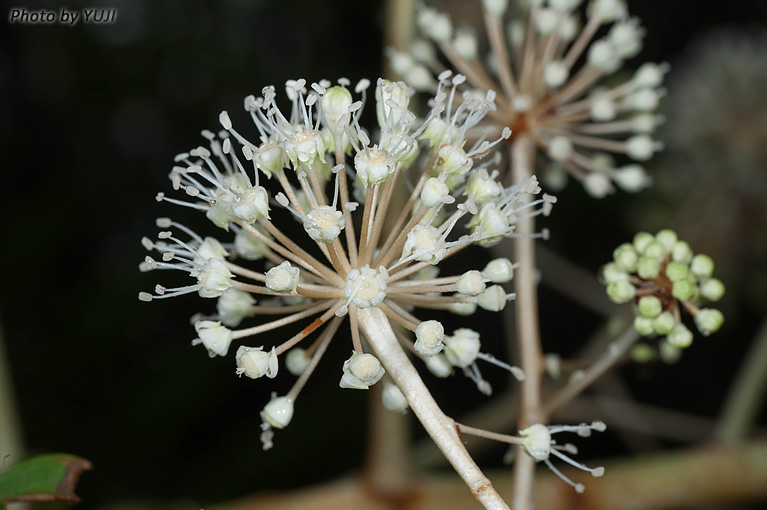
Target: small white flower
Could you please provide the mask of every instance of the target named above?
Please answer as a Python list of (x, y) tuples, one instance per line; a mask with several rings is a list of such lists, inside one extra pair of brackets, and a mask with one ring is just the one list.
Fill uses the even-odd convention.
[(232, 341), (232, 331), (217, 321), (204, 320), (195, 322), (195, 327), (198, 337), (192, 341), (192, 345), (197, 345), (202, 344), (208, 351), (210, 357), (221, 356), (226, 356), (230, 345)]
[(444, 339), (445, 347), (444, 352), (451, 364), (457, 367), (464, 368), (468, 367), (476, 361), (480, 348), (480, 340), (479, 333), (467, 328), (461, 328), (456, 330), (452, 336), (449, 336)]
[(234, 289), (229, 289), (218, 298), (217, 309), (218, 315), (222, 323), (228, 327), (237, 327), (244, 318), (252, 316), (254, 312), (254, 307), (256, 300), (248, 293)]
[(210, 258), (198, 271), (197, 278), (199, 286), (198, 292), (201, 297), (208, 298), (220, 297), (226, 291), (232, 287), (232, 275), (223, 261), (217, 258)]
[(236, 361), (237, 367), (236, 372), (239, 376), (243, 374), (250, 378), (255, 379), (259, 378), (265, 375), (269, 378), (275, 378), (278, 372), (278, 362), (274, 347), (269, 353), (263, 351), (263, 347), (252, 347), (240, 346), (237, 351), (236, 356)]
[(408, 407), (408, 403), (401, 391), (397, 386), (385, 380), (382, 396), (382, 403), (386, 409), (395, 412), (404, 413)]
[(351, 357), (343, 363), (343, 375), (339, 384), (341, 388), (362, 389), (367, 389), (381, 379), (385, 373), (385, 371), (379, 360), (373, 355), (365, 353), (353, 353)]
[(292, 419), (294, 408), (294, 403), (292, 398), (286, 396), (278, 397), (274, 394), (271, 400), (263, 409), (260, 414), (265, 423), (276, 429), (281, 429), (287, 426)]
[(442, 351), (444, 347), (444, 328), (440, 322), (433, 320), (428, 320), (420, 323), (415, 330), (416, 340), (414, 347), (419, 354), (426, 356), (433, 356)]
[(269, 291), (277, 293), (289, 293), (295, 291), (298, 283), (299, 276), (299, 272), (298, 268), (292, 267), (288, 261), (286, 261), (266, 272), (265, 279), (265, 285)]
[(438, 155), (438, 159), (436, 165), (439, 170), (449, 175), (462, 175), (467, 173), (473, 167), (473, 161), (462, 148), (451, 144), (443, 143), (440, 147)]
[(446, 254), (446, 249), (444, 240), (438, 230), (434, 227), (427, 225), (416, 225), (408, 234), (403, 248), (402, 257), (404, 259), (411, 256), (417, 261), (429, 263), (433, 265), (438, 264)]

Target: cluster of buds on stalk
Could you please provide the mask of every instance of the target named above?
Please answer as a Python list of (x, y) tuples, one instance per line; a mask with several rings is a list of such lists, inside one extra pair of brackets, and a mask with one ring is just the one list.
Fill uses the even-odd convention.
[[(508, 128), (499, 129), (494, 138), (467, 142), (467, 135), (496, 107), (492, 95), (458, 91), (466, 77), (442, 72), (427, 116), (420, 119), (407, 108), (414, 90), (403, 83), (380, 80), (374, 85), (372, 108), (378, 121), (375, 142), (360, 123), (371, 83), (363, 79), (352, 88), (349, 81), (307, 83), (304, 79), (287, 82), (285, 90), (292, 107), (285, 115), (278, 105), (275, 87), (265, 87), (259, 96), (245, 97), (244, 110), (253, 122), (248, 128), (235, 127), (227, 111), (221, 112), (219, 132), (203, 131), (208, 144), (178, 155), (169, 177), (176, 196), (158, 193), (157, 200), (204, 213), (224, 237), (204, 236), (175, 219), (159, 218), (157, 240), (143, 238), (142, 245), (160, 255), (146, 257), (140, 270), (175, 270), (189, 274), (193, 283), (173, 288), (156, 285), (154, 293), (141, 292), (139, 299), (149, 301), (189, 294), (216, 300), (215, 310), (196, 315), (194, 345), (202, 345), (211, 357), (226, 356), (236, 343), (236, 374), (250, 378), (277, 377), (282, 362), (297, 381), (286, 395), (274, 395), (261, 412), (264, 447), (271, 447), (274, 429), (284, 428), (292, 421), (296, 399), (344, 321), (349, 325), (352, 353), (339, 367), (340, 387), (365, 390), (383, 379), (388, 385), (383, 397), (387, 407), (401, 412), (406, 401), (398, 386), (387, 381), (387, 359), (377, 354), (366, 334), (366, 310), (379, 310), (407, 354), (443, 378), (460, 369), (485, 393), (491, 392), (476, 363), (480, 360), (505, 369), (522, 379), (522, 372), (481, 351), (480, 334), (466, 327), (449, 334), (438, 320), (418, 316), (444, 310), (466, 317), (480, 309), (498, 313), (513, 296), (501, 286), (513, 278), (515, 265), (506, 259), (496, 259), (484, 266), (453, 275), (439, 275), (439, 263), (470, 246), (488, 247), (515, 235), (545, 237), (547, 232), (516, 234), (514, 223), (522, 218), (550, 214), (555, 198), (542, 192), (535, 178), (505, 188), (497, 180), (498, 172), (479, 160), (512, 134)], [(275, 330), (291, 324), (305, 324), (299, 332), (275, 342)]]
[(661, 230), (655, 235), (642, 231), (635, 235), (632, 243), (623, 243), (614, 250), (613, 261), (602, 267), (602, 278), (605, 284), (608, 297), (614, 302), (619, 304), (633, 301), (637, 304), (634, 327), (641, 335), (661, 338), (657, 351), (647, 344), (638, 344), (633, 351), (635, 359), (647, 361), (659, 354), (665, 362), (674, 362), (679, 358), (681, 351), (693, 343), (693, 334), (682, 321), (682, 311), (692, 315), (695, 326), (702, 335), (707, 336), (719, 330), (724, 321), (724, 315), (717, 309), (708, 307), (702, 308), (702, 304), (719, 301), (725, 293), (725, 285), (718, 279), (713, 277), (714, 261), (706, 254), (694, 254), (688, 243), (679, 239), (673, 230)]
[[(530, 136), (545, 158), (540, 158), (538, 172), (548, 189), (559, 190), (570, 177), (577, 179), (591, 196), (600, 198), (615, 191), (615, 185), (628, 192), (636, 192), (650, 184), (650, 178), (641, 164), (663, 147), (652, 137), (663, 118), (655, 113), (660, 99), (666, 92), (661, 86), (668, 64), (644, 63), (629, 79), (617, 84), (612, 80), (626, 61), (640, 53), (644, 33), (637, 18), (630, 17), (624, 0), (590, 0), (585, 7), (583, 0), (527, 0), (510, 9), (508, 0), (483, 0), (485, 29), (491, 53), (483, 56), (479, 51), (482, 46), (471, 27), (455, 27), (449, 15), (421, 4), (417, 19), (424, 38), (413, 41), (409, 52), (389, 52), (393, 69), (420, 90), (432, 92), (439, 82), (433, 77), (444, 69), (437, 48), (451, 67), (467, 75), (466, 88), (498, 92), (496, 110), (489, 113), (485, 126), (511, 126), (513, 137)], [(474, 136), (482, 136), (482, 130), (475, 130)]]

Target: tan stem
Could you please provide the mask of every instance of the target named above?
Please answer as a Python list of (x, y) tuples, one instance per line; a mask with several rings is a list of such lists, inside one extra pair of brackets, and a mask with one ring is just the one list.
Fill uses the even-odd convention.
[[(540, 410), (541, 361), (542, 357), (538, 319), (538, 306), (535, 276), (535, 250), (534, 239), (529, 237), (518, 237), (513, 239), (516, 261), (519, 265), (514, 277), (516, 297), (515, 303), (516, 321), (516, 336), (521, 367), (527, 376), (521, 384), (520, 418), (519, 428), (523, 429), (543, 421)], [(535, 461), (520, 451), (514, 466), (514, 510), (527, 510), (533, 508), (533, 486), (535, 470)], [(512, 177), (515, 184), (527, 182), (532, 174), (535, 146), (532, 139), (523, 134), (513, 142), (511, 151)], [(534, 217), (521, 219), (517, 224), (518, 233), (533, 233), (535, 229)]]
[(466, 450), (458, 432), (454, 421), (443, 413), (433, 398), (416, 370), (399, 344), (387, 317), (379, 310), (375, 308), (359, 309), (359, 323), (371, 346), (390, 376), (402, 392), (415, 415), (479, 502), (487, 509), (509, 509), (489, 480), (478, 467)]

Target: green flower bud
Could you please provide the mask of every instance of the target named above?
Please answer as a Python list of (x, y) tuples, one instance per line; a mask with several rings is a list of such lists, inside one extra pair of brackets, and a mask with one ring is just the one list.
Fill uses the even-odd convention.
[(678, 239), (676, 232), (668, 229), (665, 229), (658, 232), (655, 237), (655, 240), (661, 244), (665, 248), (666, 252), (671, 252), (674, 246)]
[(644, 251), (644, 255), (650, 257), (658, 259), (660, 261), (664, 259), (667, 253), (665, 246), (659, 242), (653, 241), (646, 246)]
[(638, 256), (632, 244), (624, 243), (614, 250), (613, 257), (616, 264), (622, 269), (629, 272), (634, 271), (636, 267)]
[(690, 268), (693, 273), (702, 278), (706, 278), (711, 277), (714, 269), (714, 264), (713, 260), (709, 256), (702, 254), (698, 254), (692, 258)]
[(662, 311), (662, 304), (659, 298), (655, 296), (649, 295), (651, 296), (645, 296), (640, 299), (638, 303), (638, 310), (640, 315), (644, 317), (652, 319), (658, 316)]
[(724, 295), (725, 291), (725, 287), (723, 283), (718, 279), (714, 278), (710, 278), (703, 283), (700, 287), (701, 294), (706, 300), (714, 302), (719, 300)]
[(646, 363), (652, 361), (657, 358), (658, 354), (656, 349), (644, 343), (641, 343), (636, 345), (631, 349), (630, 354), (632, 360), (638, 363)]
[(630, 301), (636, 296), (636, 288), (629, 282), (625, 280), (621, 281), (616, 281), (609, 284), (608, 283), (607, 290), (608, 297), (614, 302), (618, 304), (622, 304)]
[(686, 279), (689, 273), (689, 266), (683, 263), (673, 261), (668, 263), (666, 267), (666, 275), (672, 282), (676, 282), (681, 280)]
[(677, 241), (674, 245), (671, 250), (672, 260), (685, 264), (689, 264), (693, 257), (693, 253), (688, 243), (684, 241)]
[(674, 364), (678, 362), (681, 357), (681, 349), (673, 345), (668, 342), (661, 342), (659, 345), (659, 352), (660, 358), (664, 363), (669, 364)]
[(677, 299), (683, 301), (687, 301), (694, 297), (695, 289), (697, 287), (688, 280), (682, 280), (680, 281), (674, 282), (672, 289), (672, 296)]
[(656, 333), (660, 335), (666, 335), (675, 327), (677, 323), (674, 315), (670, 312), (664, 311), (653, 320), (653, 327)]
[(677, 323), (673, 329), (667, 334), (667, 343), (679, 349), (683, 349), (689, 347), (693, 340), (693, 334), (687, 327), (680, 323)]
[(643, 336), (648, 336), (654, 333), (653, 320), (642, 316), (637, 316), (634, 320), (634, 327), (637, 332)]
[(694, 320), (697, 327), (703, 336), (707, 336), (719, 330), (724, 321), (724, 317), (721, 311), (714, 309), (701, 309), (695, 317)]
[(652, 279), (658, 276), (660, 269), (660, 259), (649, 256), (643, 256), (639, 258), (637, 265), (637, 274), (644, 279)]
[(325, 125), (334, 135), (341, 135), (350, 122), (351, 116), (349, 109), (353, 102), (352, 96), (349, 90), (341, 86), (334, 86), (327, 89), (322, 97), (321, 102), (322, 111)]
[(602, 271), (602, 275), (604, 282), (608, 284), (618, 281), (624, 281), (628, 280), (628, 273), (623, 270), (616, 263), (612, 262), (603, 266)]
[(655, 240), (654, 236), (647, 232), (640, 232), (635, 235), (633, 239), (633, 243), (634, 247), (638, 253), (642, 254), (647, 246), (648, 245)]

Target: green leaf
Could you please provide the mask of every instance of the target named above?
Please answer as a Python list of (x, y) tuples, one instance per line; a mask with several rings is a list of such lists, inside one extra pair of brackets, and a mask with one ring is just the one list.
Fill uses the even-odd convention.
[(4, 503), (16, 501), (45, 501), (60, 500), (78, 503), (79, 499), (74, 492), (75, 486), (82, 472), (93, 468), (88, 460), (76, 456), (65, 454), (46, 454), (29, 459), (15, 466), (0, 474), (0, 502)]

